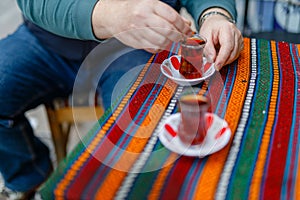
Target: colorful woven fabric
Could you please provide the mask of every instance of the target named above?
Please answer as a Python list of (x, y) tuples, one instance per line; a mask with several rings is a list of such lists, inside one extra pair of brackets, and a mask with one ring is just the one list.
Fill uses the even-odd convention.
[(172, 51), (178, 51), (178, 47), (174, 44), (169, 52), (165, 51), (153, 56), (144, 67), (136, 81), (128, 89), (113, 109), (109, 111), (100, 119), (99, 123), (66, 159), (43, 186), (40, 191), (43, 198), (48, 199), (111, 199), (115, 198), (138, 199), (295, 199), (300, 198), (300, 58), (300, 45), (278, 42), (245, 38), (245, 47), (238, 60), (230, 65), (225, 67), (221, 71), (199, 86), (199, 92), (211, 97), (211, 111), (227, 121), (232, 132), (232, 136), (228, 145), (220, 151), (203, 158), (198, 158), (178, 155), (169, 151), (163, 146), (158, 138), (161, 123), (169, 116), (177, 111), (177, 98), (186, 89), (174, 83), (161, 74), (159, 64), (166, 58), (170, 56)]

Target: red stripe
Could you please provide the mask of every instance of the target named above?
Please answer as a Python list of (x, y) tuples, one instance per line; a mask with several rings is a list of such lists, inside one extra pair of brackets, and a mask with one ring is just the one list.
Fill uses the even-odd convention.
[(178, 160), (174, 165), (172, 170), (170, 171), (169, 176), (165, 182), (166, 187), (163, 190), (161, 195), (162, 195), (160, 199), (164, 199), (168, 200), (173, 199), (178, 199), (182, 187), (189, 171), (190, 170), (195, 158), (183, 156), (178, 159)]
[[(99, 168), (101, 164), (98, 159), (97, 159), (94, 157), (89, 157), (92, 158), (88, 161), (88, 165), (84, 166), (84, 170), (81, 170), (79, 174), (78, 173), (78, 178), (76, 177), (74, 182), (70, 187), (66, 189), (66, 194), (65, 198), (68, 199), (78, 199), (78, 194), (82, 194), (82, 192), (87, 184), (88, 184), (91, 178), (94, 174), (94, 170), (95, 171)], [(82, 184), (79, 184), (80, 183)]]
[[(297, 148), (299, 144), (298, 143), (298, 136), (300, 119), (300, 107), (297, 107), (297, 109), (295, 115), (296, 120), (294, 121), (296, 122), (295, 124), (294, 137), (292, 141), (291, 159), (290, 161), (288, 178), (287, 185), (287, 199), (292, 199), (293, 197), (293, 186), (294, 188), (293, 181), (296, 176), (294, 173), (295, 167), (298, 165), (295, 165), (297, 161)], [(296, 45), (293, 45), (292, 48), (292, 52), (294, 57), (294, 61), (296, 68), (297, 71), (300, 71), (300, 66), (298, 58), (299, 57), (296, 50)], [(300, 105), (300, 98), (298, 95), (296, 106)], [(300, 82), (299, 78), (300, 78), (298, 75), (298, 83), (295, 83), (298, 85), (298, 89), (300, 86)]]
[(190, 180), (188, 182), (186, 189), (186, 191), (182, 191), (185, 193), (183, 194), (189, 195), (188, 198), (187, 198), (184, 196), (185, 199), (189, 199), (189, 197), (191, 198), (195, 192), (196, 189), (198, 184), (201, 179), (200, 179), (203, 169), (202, 167), (205, 163), (205, 159), (195, 159), (195, 161), (193, 161), (197, 163), (197, 166), (193, 173), (190, 176)]
[[(208, 94), (207, 96), (210, 98), (210, 103), (211, 105), (209, 111), (215, 113), (213, 112), (217, 112), (216, 109), (217, 106), (219, 101), (221, 101), (221, 104), (219, 108), (220, 113), (216, 113), (219, 115), (221, 114), (225, 106), (226, 99), (226, 95), (224, 95), (221, 97), (224, 81), (225, 83), (226, 75), (228, 76), (228, 67), (223, 67), (220, 73), (216, 73), (212, 78), (210, 81), (209, 85)], [(228, 77), (228, 79), (231, 79), (232, 77), (232, 73), (231, 76)], [(231, 72), (234, 70), (230, 70)], [(231, 90), (227, 90), (225, 91), (229, 91)]]
[(292, 122), (293, 104), (294, 94), (290, 91), (294, 91), (295, 82), (294, 81), (295, 79), (293, 71), (293, 66), (289, 50), (289, 45), (286, 43), (280, 42), (278, 43), (280, 63), (281, 73), (281, 78), (280, 101), (278, 109), (278, 113), (274, 113), (278, 117), (273, 137), (272, 146), (270, 153), (268, 165), (266, 171), (266, 177), (264, 188), (264, 199), (280, 199), (281, 195), (281, 188), (285, 169), (286, 165), (286, 158), (288, 147), (290, 135), (290, 130)]

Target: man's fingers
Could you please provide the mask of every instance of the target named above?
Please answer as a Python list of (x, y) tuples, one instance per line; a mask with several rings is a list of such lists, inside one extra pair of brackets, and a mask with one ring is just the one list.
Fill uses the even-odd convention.
[(162, 2), (158, 1), (159, 2), (154, 5), (154, 12), (162, 18), (166, 20), (168, 23), (173, 25), (177, 31), (187, 34), (191, 33), (192, 32), (190, 24), (185, 21), (173, 8), (166, 4)]
[(221, 47), (218, 54), (216, 61), (216, 69), (221, 69), (224, 65), (229, 64), (235, 60), (239, 55), (239, 54), (243, 48), (243, 41), (241, 37), (240, 39), (240, 36), (235, 34), (233, 38), (235, 39), (230, 42), (226, 42), (223, 44), (221, 44)]

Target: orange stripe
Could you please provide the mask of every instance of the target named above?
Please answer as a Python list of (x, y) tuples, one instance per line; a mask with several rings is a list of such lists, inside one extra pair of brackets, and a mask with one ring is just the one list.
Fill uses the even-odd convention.
[[(295, 186), (295, 198), (296, 200), (300, 200), (300, 154), (297, 155), (299, 155), (298, 158), (298, 167), (297, 172), (298, 172), (297, 174)], [(300, 49), (300, 46), (299, 47)]]
[(55, 198), (59, 198), (64, 197), (65, 191), (78, 172), (89, 157), (90, 156), (90, 152), (93, 152), (95, 148), (100, 141), (106, 133), (107, 131), (116, 119), (116, 118), (120, 113), (122, 109), (138, 86), (149, 67), (152, 62), (154, 55), (149, 59), (149, 60), (142, 71), (141, 72), (137, 80), (130, 90), (132, 92), (128, 92), (116, 110), (112, 115), (108, 121), (106, 122), (98, 133), (93, 140), (86, 149), (70, 167), (68, 171), (66, 173), (64, 177), (57, 185), (54, 191)]
[(271, 41), (271, 50), (272, 55), (274, 80), (273, 81), (272, 92), (270, 101), (268, 117), (263, 135), (259, 152), (253, 176), (249, 194), (249, 199), (259, 199), (261, 183), (264, 171), (264, 167), (266, 162), (270, 140), (272, 129), (272, 127), (274, 123), (276, 113), (276, 107), (278, 94), (280, 77), (279, 77), (278, 56), (277, 58), (276, 43), (273, 41)]
[[(164, 112), (168, 104), (174, 93), (176, 86), (172, 81), (168, 80), (162, 90), (159, 94), (150, 111), (148, 115), (139, 128), (136, 133), (134, 138), (130, 142), (125, 152), (121, 155), (120, 159), (116, 164), (114, 168), (110, 171), (101, 187), (98, 190), (96, 194), (96, 199), (112, 199), (115, 195), (121, 185), (127, 174), (127, 173), (138, 158), (143, 150), (155, 128), (157, 124)], [(117, 169), (123, 169), (121, 171)]]
[[(248, 83), (243, 83), (242, 80), (248, 80), (250, 73), (250, 61), (249, 57), (250, 53), (250, 39), (245, 37), (244, 42), (245, 47), (240, 56), (237, 68), (237, 73), (235, 83), (233, 87), (231, 97), (229, 101), (227, 111), (225, 115), (225, 119), (233, 133), (234, 133), (237, 127), (238, 123), (241, 113), (243, 105), (243, 100), (245, 97), (248, 85)], [(228, 145), (222, 150), (210, 156), (203, 170), (203, 173), (194, 194), (194, 199), (200, 199), (204, 197), (207, 199), (214, 199), (214, 195), (217, 188), (217, 185), (229, 151), (234, 136), (232, 136)]]

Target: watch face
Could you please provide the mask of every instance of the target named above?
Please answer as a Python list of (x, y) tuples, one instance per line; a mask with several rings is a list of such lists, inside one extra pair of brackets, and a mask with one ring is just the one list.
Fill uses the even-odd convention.
[(250, 0), (248, 8), (248, 12), (247, 21), (248, 25), (252, 32), (270, 31), (277, 30), (284, 30), (288, 32), (296, 33), (300, 33), (300, 0), (281, 1), (261, 0)]

